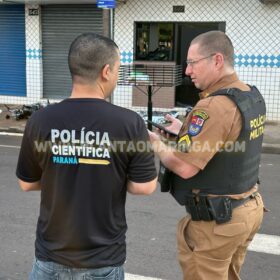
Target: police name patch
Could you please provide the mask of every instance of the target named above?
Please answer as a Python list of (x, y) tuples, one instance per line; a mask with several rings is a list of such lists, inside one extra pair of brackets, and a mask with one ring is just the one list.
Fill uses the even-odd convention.
[(200, 133), (205, 122), (209, 117), (207, 113), (204, 111), (202, 111), (198, 110), (194, 112), (192, 117), (191, 120), (188, 130), (188, 134), (192, 136), (195, 136), (199, 134)]

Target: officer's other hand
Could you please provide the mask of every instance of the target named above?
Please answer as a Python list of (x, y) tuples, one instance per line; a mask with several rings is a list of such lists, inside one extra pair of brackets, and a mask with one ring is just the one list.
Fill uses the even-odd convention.
[[(179, 132), (182, 126), (182, 122), (178, 119), (169, 114), (165, 115), (165, 120), (171, 123), (167, 126), (166, 125), (166, 129), (172, 132), (177, 135)], [(170, 138), (170, 135), (162, 130), (157, 129), (159, 133), (161, 133), (164, 137), (169, 138)]]

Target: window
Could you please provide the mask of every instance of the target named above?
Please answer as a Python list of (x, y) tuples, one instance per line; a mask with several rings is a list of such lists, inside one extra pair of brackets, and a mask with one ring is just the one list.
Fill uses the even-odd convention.
[(174, 61), (174, 51), (173, 47), (174, 43), (174, 23), (146, 23), (136, 23), (136, 50), (135, 59), (138, 60), (163, 61)]

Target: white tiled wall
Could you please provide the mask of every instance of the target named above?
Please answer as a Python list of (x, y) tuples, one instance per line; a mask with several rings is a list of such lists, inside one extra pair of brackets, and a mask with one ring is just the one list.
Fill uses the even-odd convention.
[[(26, 48), (27, 82), (27, 97), (30, 102), (35, 102), (40, 100), (43, 95), (42, 92), (42, 58), (41, 35), (41, 30), (40, 19), (41, 11), (40, 6), (36, 6), (26, 5)], [(39, 16), (28, 16), (28, 8), (39, 8)]]
[[(226, 22), (226, 32), (231, 38), (234, 44), (236, 53), (236, 70), (243, 81), (256, 85), (260, 89), (266, 99), (268, 110), (268, 118), (274, 120), (280, 120), (280, 100), (279, 96), (280, 86), (280, 3), (268, 4), (264, 5), (258, 0), (175, 0), (130, 0), (125, 3), (118, 3), (115, 13), (114, 39), (120, 48), (123, 64), (133, 62), (134, 21), (167, 21), (196, 22), (222, 21)], [(41, 8), (37, 5), (25, 5), (26, 15), (25, 19), (26, 27), (26, 63), (27, 97), (0, 96), (0, 103), (15, 104), (32, 103), (42, 100), (42, 58), (41, 35), (40, 16), (28, 16), (28, 8)], [(114, 93), (113, 102), (124, 107), (132, 107), (132, 87), (119, 86)], [(172, 5), (186, 5), (185, 13), (173, 14)], [(273, 67), (269, 64), (273, 62)]]
[[(236, 69), (241, 79), (248, 83), (254, 84), (260, 89), (266, 100), (268, 109), (268, 118), (272, 120), (280, 120), (280, 101), (279, 97), (280, 85), (280, 3), (268, 4), (264, 5), (259, 0), (176, 0), (172, 1), (168, 0), (131, 0), (124, 4), (119, 4), (115, 11), (115, 40), (121, 51), (122, 64), (131, 63), (133, 58), (134, 22), (138, 21), (203, 22), (226, 22), (226, 32), (232, 40), (235, 47), (236, 59), (235, 58)], [(128, 107), (132, 107), (131, 97), (132, 93), (131, 88), (120, 87), (115, 91), (114, 98), (114, 102), (119, 105)], [(185, 13), (172, 13), (172, 5), (186, 5)], [(269, 64), (273, 61), (272, 68)]]

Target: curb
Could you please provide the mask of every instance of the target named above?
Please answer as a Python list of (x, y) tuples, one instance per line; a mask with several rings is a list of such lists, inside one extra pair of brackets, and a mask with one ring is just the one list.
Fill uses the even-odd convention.
[[(263, 143), (262, 146), (262, 153), (269, 154), (280, 154), (280, 144)], [(16, 127), (8, 127), (10, 128), (4, 127), (0, 127), (0, 132), (17, 133), (22, 133), (24, 132), (24, 128)]]
[(8, 129), (4, 127), (0, 127), (0, 132), (15, 133), (23, 133), (24, 131), (24, 129), (16, 127), (9, 127)]
[[(280, 154), (280, 144), (264, 143), (262, 145), (262, 153), (265, 154)], [(0, 127), (0, 132), (17, 133), (23, 133), (24, 131), (24, 127), (15, 126), (14, 126), (7, 127)]]
[(263, 143), (262, 146), (262, 153), (273, 154), (280, 154), (280, 144), (273, 144)]

